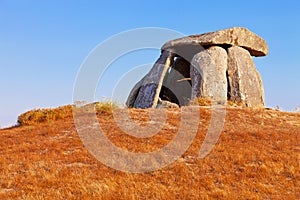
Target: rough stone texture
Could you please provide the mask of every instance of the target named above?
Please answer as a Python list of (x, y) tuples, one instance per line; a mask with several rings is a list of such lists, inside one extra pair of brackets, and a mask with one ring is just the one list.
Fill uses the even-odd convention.
[(256, 69), (255, 65), (249, 52), (241, 47), (233, 46), (228, 49), (228, 71), (227, 69), (229, 84), (229, 96), (231, 101), (238, 102), (242, 102), (246, 103), (247, 107), (264, 107), (264, 94), (262, 82), (259, 73)]
[(160, 96), (162, 100), (166, 100), (169, 101), (174, 102), (181, 106), (186, 105), (188, 105), (191, 98), (190, 67), (190, 63), (184, 59), (180, 57), (178, 57), (175, 61), (173, 65), (171, 66), (171, 70), (166, 76), (164, 80), (163, 87), (162, 91)]
[[(131, 92), (129, 96), (127, 102), (127, 106), (129, 107), (142, 108), (147, 108), (152, 107), (155, 103), (156, 105), (155, 98), (156, 94), (160, 92), (161, 86), (159, 86), (161, 81), (164, 77), (164, 71), (168, 70), (166, 69), (170, 66), (165, 66), (168, 59), (169, 60), (173, 60), (174, 55), (171, 53), (167, 51), (163, 51), (160, 57), (156, 62), (153, 67), (150, 71), (142, 80), (142, 82), (138, 82)], [(168, 63), (168, 65), (172, 64)]]
[[(263, 56), (268, 54), (268, 48), (266, 42), (256, 34), (245, 28), (235, 27), (224, 30), (181, 38), (167, 42), (162, 48), (162, 54), (148, 74), (140, 81), (136, 84), (130, 93), (126, 103), (128, 107), (144, 108), (165, 106), (168, 107), (175, 107), (174, 103), (180, 106), (189, 105), (190, 101), (197, 97), (201, 97), (205, 98), (213, 103), (224, 104), (229, 100), (238, 103), (242, 103), (249, 107), (264, 107), (264, 93), (262, 81), (259, 73), (256, 69), (251, 56)], [(174, 61), (175, 56), (178, 58)]]
[(159, 97), (158, 103), (156, 108), (179, 108), (179, 105), (175, 103), (169, 102), (171, 101), (161, 100)]
[(200, 97), (200, 89), (201, 77), (202, 79), (200, 72), (200, 67), (196, 60), (197, 56), (197, 54), (191, 62), (190, 69), (191, 85), (192, 85), (191, 98), (192, 100), (198, 97)]
[(258, 77), (259, 84), (260, 88), (259, 86), (259, 90), (261, 93), (261, 98), (262, 106), (265, 107), (265, 100), (264, 89), (262, 79), (260, 74), (258, 70), (256, 68), (255, 72), (256, 70), (257, 79)]
[(139, 92), (139, 90), (141, 87), (143, 83), (146, 78), (146, 76), (145, 76), (137, 83), (136, 83), (132, 90), (130, 92), (128, 97), (126, 101), (126, 106), (129, 107), (133, 107), (136, 99)]
[(254, 33), (249, 30), (245, 28), (239, 27), (235, 27), (231, 28), (198, 35), (194, 35), (173, 40), (165, 43), (162, 49), (166, 50), (171, 48), (173, 52), (181, 51), (177, 49), (187, 48), (192, 49), (199, 44), (203, 46), (224, 45), (228, 45), (239, 46), (244, 48), (248, 50), (252, 56), (264, 56), (268, 54), (268, 47), (264, 39), (263, 39)]
[[(227, 64), (227, 54), (226, 50), (220, 47), (216, 46), (209, 47), (210, 48), (195, 55), (192, 62), (193, 68), (191, 75), (192, 80), (197, 80), (198, 82), (194, 86), (192, 81), (192, 95), (199, 94), (198, 96), (192, 96), (192, 98), (200, 96), (201, 97), (206, 98), (212, 101), (213, 103), (224, 104), (227, 102), (227, 80), (226, 76)], [(197, 73), (195, 74), (195, 70)]]

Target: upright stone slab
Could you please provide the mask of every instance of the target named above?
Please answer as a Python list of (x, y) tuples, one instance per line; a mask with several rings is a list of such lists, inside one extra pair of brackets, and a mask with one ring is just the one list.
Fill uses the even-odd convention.
[(228, 71), (227, 69), (229, 84), (229, 97), (231, 101), (238, 102), (245, 102), (247, 107), (264, 107), (264, 93), (262, 83), (262, 81), (249, 52), (245, 49), (237, 46), (233, 46), (228, 49)]
[(263, 107), (265, 107), (265, 100), (264, 89), (262, 79), (260, 74), (256, 68), (256, 73), (259, 83), (260, 88), (259, 89), (261, 93), (261, 99)]
[[(210, 48), (195, 55), (192, 61), (191, 79), (195, 81), (192, 81), (192, 98), (196, 97), (198, 96), (193, 96), (198, 94), (202, 97), (210, 100), (215, 103), (221, 104), (225, 104), (227, 101), (227, 81), (226, 77), (227, 63), (227, 54), (226, 50), (220, 47), (216, 46), (209, 47)], [(198, 79), (199, 82), (195, 83)]]

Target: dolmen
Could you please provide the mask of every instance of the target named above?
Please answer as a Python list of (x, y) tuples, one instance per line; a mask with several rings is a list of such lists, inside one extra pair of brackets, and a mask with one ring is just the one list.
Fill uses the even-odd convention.
[(152, 68), (133, 88), (128, 96), (126, 104), (128, 107), (141, 108), (174, 107), (187, 106), (191, 104), (192, 100), (199, 98), (206, 99), (215, 104), (220, 104), (227, 105), (228, 101), (243, 105), (247, 107), (265, 107), (264, 92), (261, 76), (257, 70), (252, 57), (259, 57), (268, 55), (268, 47), (264, 39), (260, 37), (246, 28), (238, 27), (234, 27), (223, 30), (180, 38), (166, 42), (161, 48), (161, 54)]

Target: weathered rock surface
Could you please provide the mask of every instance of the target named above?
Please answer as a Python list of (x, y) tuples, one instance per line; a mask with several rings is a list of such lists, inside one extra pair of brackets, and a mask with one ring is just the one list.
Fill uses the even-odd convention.
[(230, 100), (236, 102), (243, 102), (249, 107), (264, 107), (264, 93), (262, 83), (262, 81), (249, 52), (241, 47), (233, 46), (228, 49), (228, 70), (227, 70), (229, 82), (229, 92), (228, 90)]
[(179, 106), (189, 105), (190, 101), (198, 97), (204, 98), (215, 104), (224, 104), (229, 100), (240, 105), (245, 105), (248, 107), (264, 107), (264, 92), (261, 78), (259, 73), (256, 68), (251, 56), (263, 56), (268, 54), (268, 48), (265, 41), (254, 33), (245, 28), (236, 27), (223, 30), (181, 38), (167, 42), (162, 48), (162, 54), (148, 74), (134, 86), (125, 104), (129, 107), (141, 108), (158, 107), (175, 107), (174, 103)]
[(227, 64), (227, 54), (226, 50), (221, 47), (215, 46), (210, 47), (210, 48), (195, 55), (192, 62), (193, 70), (191, 70), (191, 79), (199, 82), (192, 82), (192, 98), (199, 97), (199, 96), (210, 100), (215, 103), (221, 104), (225, 104), (227, 101), (227, 80), (226, 76)]
[(126, 101), (126, 106), (129, 107), (133, 107), (137, 97), (139, 93), (140, 88), (142, 87), (143, 83), (147, 76), (145, 76), (138, 82), (137, 82), (130, 92), (128, 97)]
[(169, 102), (171, 101), (161, 100), (159, 97), (158, 103), (156, 108), (179, 108), (179, 105), (175, 103)]
[(239, 46), (244, 48), (248, 50), (252, 56), (264, 56), (268, 54), (268, 47), (264, 39), (263, 39), (256, 34), (252, 32), (246, 28), (238, 27), (234, 27), (232, 28), (226, 29), (199, 35), (194, 35), (173, 40), (166, 43), (162, 48), (163, 50), (172, 49), (175, 51), (178, 49), (187, 48), (187, 45), (191, 49), (195, 46), (200, 46), (225, 45)]
[(130, 95), (127, 101), (127, 106), (129, 107), (142, 108), (148, 108), (153, 106), (156, 107), (163, 80), (168, 69), (172, 63), (171, 62), (173, 59), (174, 55), (171, 53), (167, 51), (163, 51), (160, 57), (156, 62), (153, 67), (150, 71), (142, 80), (142, 82), (137, 83), (133, 90), (132, 90)]

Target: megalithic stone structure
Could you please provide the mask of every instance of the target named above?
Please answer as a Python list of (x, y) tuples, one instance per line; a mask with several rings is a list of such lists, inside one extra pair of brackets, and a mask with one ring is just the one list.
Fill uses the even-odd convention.
[[(194, 35), (173, 40), (166, 43), (162, 46), (162, 54), (148, 74), (140, 81), (136, 84), (130, 93), (126, 103), (128, 107), (144, 108), (155, 107), (159, 104), (164, 105), (175, 105), (182, 106), (189, 105), (190, 100), (199, 97), (205, 98), (219, 104), (225, 104), (229, 100), (237, 103), (241, 102), (248, 107), (264, 107), (264, 92), (261, 78), (252, 59), (252, 56), (264, 56), (268, 54), (268, 47), (264, 39), (245, 28), (237, 27), (231, 28), (199, 35)], [(163, 103), (165, 100), (172, 103)]]

